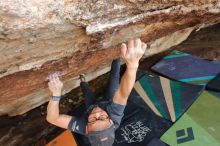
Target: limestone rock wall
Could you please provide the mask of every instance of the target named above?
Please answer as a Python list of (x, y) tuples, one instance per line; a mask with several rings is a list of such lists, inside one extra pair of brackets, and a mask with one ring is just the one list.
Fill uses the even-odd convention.
[(50, 73), (57, 72), (65, 83), (64, 93), (68, 92), (78, 85), (78, 75), (85, 72), (87, 80), (93, 79), (109, 70), (109, 65), (112, 59), (119, 56), (119, 47), (121, 43), (133, 38), (139, 37), (147, 43), (149, 47), (146, 56), (156, 54), (178, 44), (187, 38), (191, 32), (219, 22), (220, 18), (220, 1), (216, 0), (117, 0), (46, 0), (1, 0), (0, 3), (0, 115), (7, 114), (12, 116), (22, 114), (48, 101), (50, 95), (47, 86), (47, 78)]

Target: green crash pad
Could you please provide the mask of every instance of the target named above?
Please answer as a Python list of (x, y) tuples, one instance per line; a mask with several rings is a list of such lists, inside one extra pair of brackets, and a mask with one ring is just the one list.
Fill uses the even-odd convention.
[(219, 114), (220, 110), (220, 98), (215, 96), (215, 95), (207, 91), (204, 91), (198, 98), (194, 103), (182, 117), (161, 137), (161, 140), (168, 144), (168, 145), (175, 146), (220, 146), (220, 118)]
[(152, 111), (159, 116), (172, 121), (176, 121), (191, 105), (201, 93), (203, 91), (203, 87), (201, 86), (195, 85), (174, 81), (168, 79), (145, 71), (142, 75), (136, 82), (134, 86), (134, 88), (137, 93), (142, 98)]

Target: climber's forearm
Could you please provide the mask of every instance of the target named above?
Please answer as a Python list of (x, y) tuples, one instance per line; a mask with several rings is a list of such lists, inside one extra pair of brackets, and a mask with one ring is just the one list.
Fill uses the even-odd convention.
[(60, 127), (63, 128), (67, 129), (69, 123), (72, 117), (68, 115), (64, 115), (59, 113), (59, 101), (55, 101), (51, 99), (49, 102), (47, 109), (47, 121), (50, 123)]
[(53, 101), (52, 98), (49, 102), (47, 109), (47, 120), (49, 121), (53, 121), (55, 119), (59, 118), (59, 101)]
[(137, 68), (136, 67), (134, 68), (127, 68), (123, 76), (122, 77), (121, 82), (118, 89), (115, 94), (113, 98), (113, 101), (118, 104), (125, 105), (127, 102), (129, 96), (134, 85), (136, 77)]

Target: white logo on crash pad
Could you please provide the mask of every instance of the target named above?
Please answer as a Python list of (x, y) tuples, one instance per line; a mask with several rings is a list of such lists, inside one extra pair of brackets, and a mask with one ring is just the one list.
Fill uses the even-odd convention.
[(120, 134), (123, 138), (125, 140), (119, 140), (121, 141), (116, 140), (117, 143), (121, 143), (126, 142), (128, 143), (139, 142), (143, 141), (145, 137), (147, 134), (148, 133), (152, 131), (146, 126), (145, 127), (142, 121), (138, 121), (137, 123), (133, 122), (121, 128), (121, 134)]

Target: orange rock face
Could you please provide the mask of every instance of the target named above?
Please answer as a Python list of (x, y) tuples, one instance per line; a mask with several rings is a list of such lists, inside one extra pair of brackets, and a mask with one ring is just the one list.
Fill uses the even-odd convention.
[[(121, 43), (133, 38), (139, 37), (149, 44), (152, 54), (155, 54), (181, 42), (194, 30), (202, 28), (219, 22), (220, 18), (220, 3), (216, 0), (208, 0), (210, 1), (198, 0), (191, 1), (185, 0), (168, 0), (164, 1), (158, 0), (151, 0), (147, 1), (141, 0), (125, 0), (113, 1), (101, 0), (91, 1), (65, 0), (61, 1), (49, 0), (46, 1), (42, 0), (19, 0), (15, 2), (11, 0), (0, 1), (0, 87), (0, 115), (7, 114), (12, 115), (16, 115), (24, 113), (48, 101), (50, 94), (47, 88), (47, 76), (54, 72), (58, 72), (65, 84), (64, 89), (64, 94), (78, 85), (78, 75), (82, 73), (86, 73), (86, 78), (90, 80), (108, 71), (108, 67), (111, 60), (119, 55), (119, 47)], [(167, 43), (166, 39), (173, 36), (179, 39), (169, 40), (169, 45), (162, 45)], [(154, 48), (160, 44), (160, 49)], [(185, 34), (185, 37), (178, 37)]]

